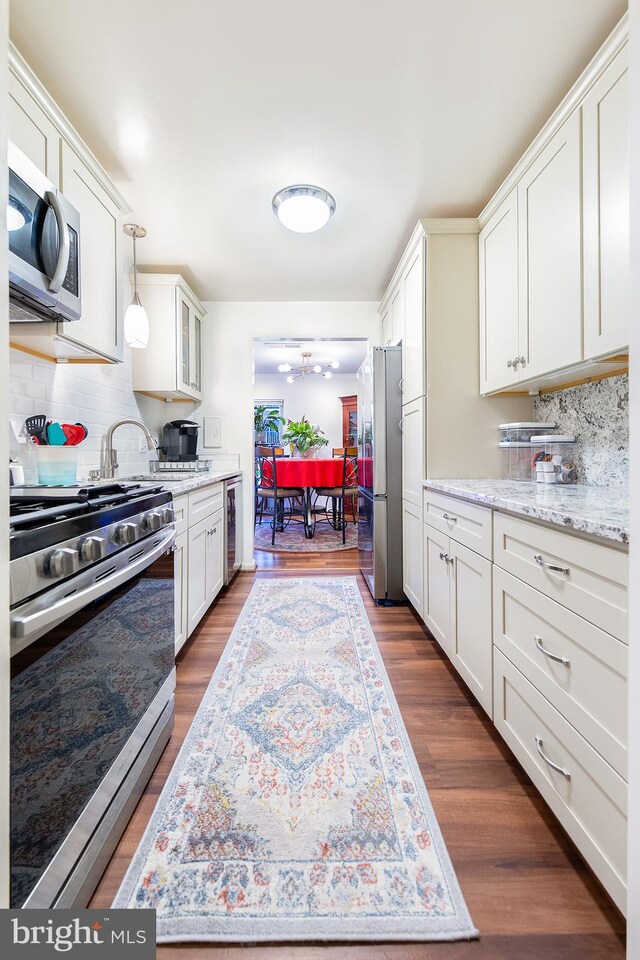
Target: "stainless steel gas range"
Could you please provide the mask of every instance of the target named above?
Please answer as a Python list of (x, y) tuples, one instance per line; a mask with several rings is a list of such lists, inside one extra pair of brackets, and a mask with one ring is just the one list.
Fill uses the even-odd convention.
[(11, 906), (16, 907), (80, 907), (86, 905), (172, 732), (175, 682), (173, 549), (175, 529), (171, 494), (158, 487), (116, 484), (71, 488), (12, 488), (10, 581), (11, 595)]

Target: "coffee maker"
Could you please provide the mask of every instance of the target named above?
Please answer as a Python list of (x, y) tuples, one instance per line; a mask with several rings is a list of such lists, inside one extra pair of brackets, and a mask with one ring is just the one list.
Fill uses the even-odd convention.
[(192, 461), (198, 459), (197, 451), (199, 424), (186, 420), (177, 420), (169, 422), (164, 425), (162, 450), (165, 461)]

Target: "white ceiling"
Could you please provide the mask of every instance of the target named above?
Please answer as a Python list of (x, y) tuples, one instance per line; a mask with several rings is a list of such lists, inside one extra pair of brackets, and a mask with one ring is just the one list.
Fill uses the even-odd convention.
[(278, 372), (278, 364), (289, 363), (293, 368), (302, 364), (302, 351), (310, 351), (312, 355), (310, 359), (311, 366), (318, 364), (324, 367), (332, 361), (338, 361), (340, 366), (332, 371), (332, 375), (354, 375), (358, 370), (366, 355), (368, 343), (364, 340), (289, 340), (281, 344), (276, 341), (264, 341), (254, 340), (254, 375), (273, 375), (284, 378), (287, 374)]
[[(379, 298), (418, 216), (472, 216), (478, 213), (626, 9), (624, 0), (326, 0), (239, 0), (11, 0), (11, 33), (13, 40), (130, 201), (136, 218), (149, 232), (139, 247), (140, 262), (154, 268), (179, 268), (204, 300), (371, 300)], [(294, 182), (318, 183), (334, 194), (338, 210), (329, 225), (318, 234), (300, 235), (287, 231), (273, 216), (269, 203), (275, 190)]]

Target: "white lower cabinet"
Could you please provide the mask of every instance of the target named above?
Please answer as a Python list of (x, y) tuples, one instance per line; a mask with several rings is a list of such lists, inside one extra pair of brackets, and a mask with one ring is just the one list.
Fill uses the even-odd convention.
[(492, 717), (492, 562), (424, 523), (424, 565), (423, 618), (431, 632), (487, 713)]
[(176, 539), (174, 555), (176, 647), (176, 654), (196, 627), (223, 586), (224, 578), (224, 485), (218, 481), (174, 498), (174, 511), (176, 519)]
[(187, 589), (188, 579), (188, 569), (187, 565), (188, 549), (188, 535), (186, 531), (176, 536), (174, 551), (175, 613), (175, 649), (176, 655), (186, 641), (188, 628)]
[(422, 509), (403, 500), (403, 590), (407, 598), (419, 615), (423, 616), (423, 576)]
[(223, 578), (223, 515), (218, 513), (197, 523), (188, 530), (188, 635), (194, 630), (222, 586)]

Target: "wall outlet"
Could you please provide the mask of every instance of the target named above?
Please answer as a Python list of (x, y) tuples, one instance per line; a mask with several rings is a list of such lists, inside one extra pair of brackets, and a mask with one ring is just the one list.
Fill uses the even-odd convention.
[[(146, 440), (144, 436), (140, 436), (139, 441), (138, 452), (141, 454), (152, 453), (148, 448)], [(156, 450), (158, 450), (159, 446), (159, 442), (158, 437), (152, 436), (153, 443)]]

